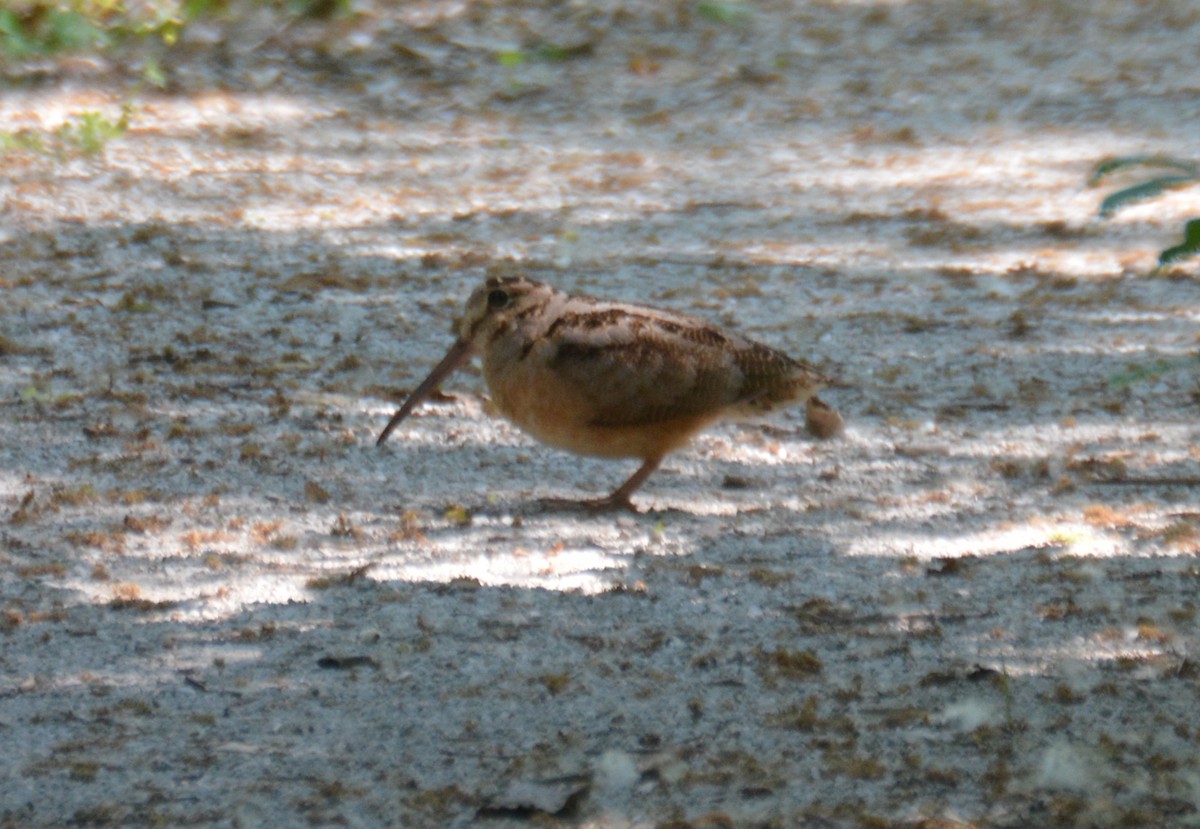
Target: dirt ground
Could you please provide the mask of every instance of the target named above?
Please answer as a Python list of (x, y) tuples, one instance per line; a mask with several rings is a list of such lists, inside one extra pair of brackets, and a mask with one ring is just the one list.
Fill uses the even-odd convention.
[[(285, 24), (267, 13), (194, 26), (162, 59), (169, 87), (130, 91), (139, 55), (10, 65), (0, 88), (0, 130), (50, 133), (78, 112), (133, 106), (130, 130), (94, 157), (7, 152), (0, 184), (0, 643), (0, 827), (116, 826), (1045, 827), (1177, 827), (1200, 823), (1200, 619), (1200, 271), (1194, 263), (1154, 273), (1155, 257), (1200, 210), (1199, 186), (1099, 219), (1088, 170), (1104, 156), (1151, 152), (1200, 160), (1200, 6), (1184, 0), (826, 2), (806, 3), (360, 3), (353, 19)], [(818, 364), (845, 383), (825, 394), (849, 424), (840, 440), (812, 441), (799, 409), (767, 423), (721, 426), (671, 458), (635, 498), (643, 514), (593, 515), (540, 509), (540, 497), (604, 495), (636, 465), (578, 458), (538, 445), (492, 415), (477, 370), (459, 373), (378, 450), (373, 441), (396, 406), (450, 346), (449, 325), (473, 286), (493, 272), (520, 272), (571, 290), (665, 306), (704, 316)]]

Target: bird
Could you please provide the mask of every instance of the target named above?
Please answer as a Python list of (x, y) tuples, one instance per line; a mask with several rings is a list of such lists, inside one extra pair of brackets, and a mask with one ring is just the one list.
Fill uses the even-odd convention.
[(638, 512), (630, 497), (659, 467), (665, 457), (717, 422), (754, 418), (793, 403), (808, 403), (809, 412), (840, 431), (841, 417), (814, 394), (834, 381), (806, 362), (694, 316), (660, 308), (568, 293), (521, 275), (490, 276), (472, 292), (452, 330), (457, 339), (436, 367), (407, 397), (375, 441), (381, 447), (395, 428), (453, 372), (479, 354), (484, 378), (496, 410), (523, 431), (544, 444), (584, 456), (641, 459), (641, 466), (606, 497), (567, 502), (591, 511), (623, 509)]

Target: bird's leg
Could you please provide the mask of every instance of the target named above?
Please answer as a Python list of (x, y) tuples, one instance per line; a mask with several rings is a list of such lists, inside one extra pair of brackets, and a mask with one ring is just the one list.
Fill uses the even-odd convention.
[(552, 507), (568, 507), (581, 508), (590, 512), (603, 512), (618, 509), (624, 509), (634, 512), (638, 512), (631, 502), (630, 497), (660, 465), (662, 457), (648, 459), (619, 487), (610, 494), (602, 498), (582, 500), (556, 499), (543, 499), (542, 504)]
[(652, 458), (645, 461), (634, 473), (631, 477), (609, 495), (603, 498), (581, 501), (581, 506), (590, 511), (598, 512), (621, 508), (637, 512), (630, 499), (631, 494), (638, 489), (654, 471), (658, 469), (662, 458)]

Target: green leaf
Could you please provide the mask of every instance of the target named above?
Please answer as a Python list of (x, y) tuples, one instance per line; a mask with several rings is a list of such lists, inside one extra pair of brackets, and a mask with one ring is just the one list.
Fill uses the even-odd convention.
[(1155, 197), (1170, 189), (1175, 189), (1197, 181), (1197, 177), (1193, 175), (1176, 175), (1174, 176), (1165, 176), (1123, 189), (1111, 194), (1102, 201), (1099, 210), (1099, 215), (1106, 218), (1110, 217), (1119, 209), (1133, 203)]
[(190, 21), (205, 15), (213, 14), (221, 10), (226, 4), (217, 0), (184, 0), (180, 8), (181, 15), (185, 21)]
[(0, 50), (17, 57), (27, 56), (38, 51), (36, 43), (27, 36), (22, 22), (13, 11), (6, 9), (0, 9)]
[(472, 516), (469, 510), (464, 506), (460, 504), (451, 504), (444, 509), (443, 517), (451, 524), (458, 527), (464, 527), (469, 526), (472, 522)]
[(1200, 253), (1200, 219), (1193, 219), (1186, 223), (1183, 243), (1179, 245), (1165, 249), (1160, 253), (1159, 260), (1160, 264), (1169, 264)]
[(128, 127), (130, 111), (128, 107), (123, 107), (121, 118), (114, 122), (105, 117), (102, 113), (95, 111), (86, 111), (78, 114), (73, 121), (66, 122), (55, 132), (64, 147), (70, 147), (86, 155), (95, 155), (101, 152), (109, 141), (124, 134)]
[(1096, 164), (1088, 180), (1088, 186), (1095, 186), (1101, 183), (1103, 179), (1115, 172), (1132, 167), (1148, 167), (1173, 169), (1192, 177), (1200, 177), (1200, 167), (1193, 163), (1186, 160), (1160, 155), (1134, 155), (1106, 159)]
[(149, 84), (159, 89), (165, 89), (167, 82), (167, 77), (161, 66), (156, 59), (151, 58), (146, 61), (142, 73), (142, 78)]
[(35, 384), (31, 384), (19, 392), (19, 399), (24, 402), (44, 402), (50, 400), (50, 395), (48, 391), (39, 387)]
[(69, 51), (83, 50), (93, 48), (101, 49), (110, 43), (110, 39), (104, 31), (83, 15), (74, 12), (54, 11), (49, 18), (49, 30), (46, 35), (47, 43), (54, 48)]
[(533, 50), (537, 57), (541, 60), (549, 62), (561, 62), (589, 56), (594, 52), (594, 45), (590, 42), (585, 42), (565, 46), (546, 42), (539, 43)]
[(526, 57), (524, 52), (519, 50), (508, 50), (498, 53), (497, 58), (500, 65), (509, 68), (518, 66), (526, 61)]
[(700, 0), (696, 6), (697, 14), (712, 21), (725, 24), (739, 24), (747, 22), (750, 17), (750, 10), (746, 4), (732, 0)]
[(0, 152), (17, 151), (40, 153), (45, 152), (45, 146), (39, 134), (28, 131), (12, 132), (0, 131)]

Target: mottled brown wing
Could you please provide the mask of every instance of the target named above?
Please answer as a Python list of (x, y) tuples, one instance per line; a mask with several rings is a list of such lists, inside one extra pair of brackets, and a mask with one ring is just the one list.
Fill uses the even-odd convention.
[(797, 366), (783, 354), (688, 317), (657, 314), (629, 319), (598, 337), (594, 332), (560, 333), (557, 351), (550, 363), (552, 370), (584, 396), (594, 414), (593, 425), (621, 427), (716, 414), (754, 398), (768, 396)]
[(735, 359), (744, 377), (733, 415), (763, 414), (790, 403), (806, 399), (830, 382), (829, 378), (819, 373), (809, 364), (789, 357), (781, 352), (756, 342), (746, 341), (746, 346), (736, 352)]

